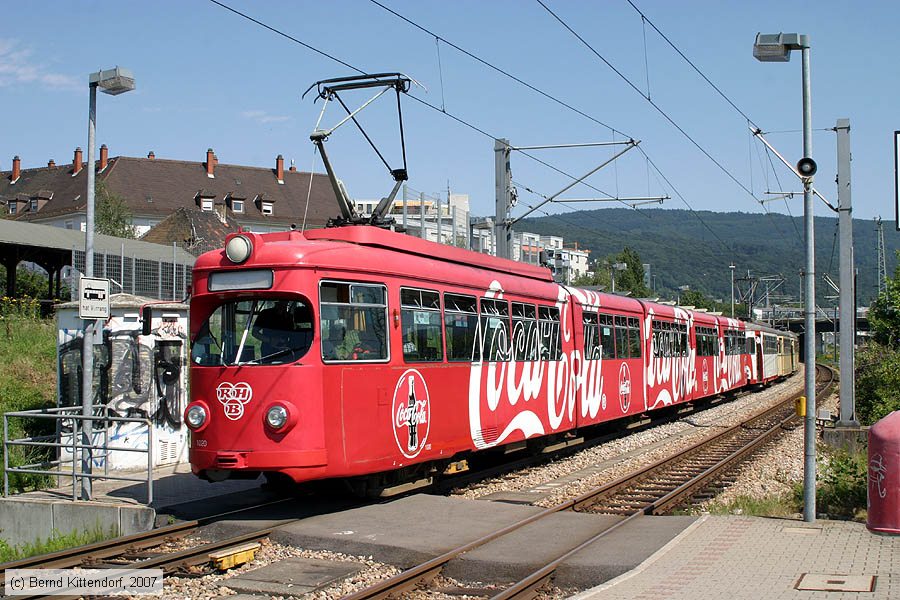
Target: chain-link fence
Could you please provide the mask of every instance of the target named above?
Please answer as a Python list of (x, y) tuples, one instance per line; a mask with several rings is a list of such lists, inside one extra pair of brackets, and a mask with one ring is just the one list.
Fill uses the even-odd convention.
[[(173, 256), (170, 260), (141, 258), (134, 254), (129, 255), (124, 246), (118, 254), (95, 249), (93, 277), (110, 279), (110, 293), (125, 293), (154, 299), (180, 301), (186, 296), (191, 280), (192, 266), (181, 262), (183, 250), (173, 247)], [(72, 266), (75, 271), (85, 273), (85, 251), (73, 248), (72, 259)], [(77, 281), (78, 273), (70, 273), (69, 289), (73, 291), (73, 301), (78, 289)]]

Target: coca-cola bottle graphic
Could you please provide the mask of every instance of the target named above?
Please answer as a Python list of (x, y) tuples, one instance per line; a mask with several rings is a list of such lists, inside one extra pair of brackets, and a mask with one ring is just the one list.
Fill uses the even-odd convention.
[(409, 395), (407, 413), (407, 421), (409, 433), (408, 444), (408, 449), (411, 453), (416, 450), (418, 444), (417, 419), (416, 409), (417, 401), (415, 391), (414, 376), (410, 375), (408, 379)]

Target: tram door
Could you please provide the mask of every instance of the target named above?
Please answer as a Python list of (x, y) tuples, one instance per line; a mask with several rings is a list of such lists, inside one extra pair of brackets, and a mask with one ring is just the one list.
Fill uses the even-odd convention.
[(763, 348), (763, 341), (761, 337), (756, 344), (756, 353), (757, 361), (756, 359), (757, 369), (757, 376), (756, 378), (758, 382), (764, 382), (764, 371)]

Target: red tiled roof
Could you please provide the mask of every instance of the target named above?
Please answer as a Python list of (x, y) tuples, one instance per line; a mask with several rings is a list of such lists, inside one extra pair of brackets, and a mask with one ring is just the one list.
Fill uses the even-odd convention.
[[(213, 178), (207, 177), (205, 163), (161, 159), (113, 157), (103, 172), (97, 174), (97, 179), (102, 180), (110, 191), (124, 199), (136, 217), (165, 218), (181, 207), (196, 207), (195, 196), (200, 189), (221, 201), (230, 193), (245, 198), (244, 213), (231, 215), (243, 224), (272, 223), (286, 228), (292, 223), (300, 223), (307, 213), (307, 226), (320, 227), (340, 212), (330, 183), (325, 174), (284, 171), (284, 184), (277, 183), (275, 169), (216, 163)], [(52, 197), (37, 213), (23, 212), (14, 218), (30, 221), (40, 221), (52, 217), (85, 212), (87, 169), (81, 169), (74, 177), (72, 164), (50, 168), (23, 169), (17, 183), (11, 184), (11, 171), (0, 172), (0, 199), (11, 200), (22, 194), (32, 197), (52, 191)], [(266, 201), (275, 203), (274, 215), (263, 215), (259, 206), (252, 201), (259, 195), (264, 195)], [(307, 194), (310, 205), (306, 211)]]

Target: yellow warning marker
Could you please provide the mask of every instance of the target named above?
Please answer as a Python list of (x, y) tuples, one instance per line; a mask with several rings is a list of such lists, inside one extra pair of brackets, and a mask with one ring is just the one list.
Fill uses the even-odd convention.
[(795, 401), (795, 411), (798, 417), (806, 417), (806, 396), (799, 396)]
[(257, 542), (253, 542), (231, 547), (208, 555), (210, 560), (218, 570), (226, 570), (246, 563), (254, 559), (256, 551), (260, 548), (261, 544)]

